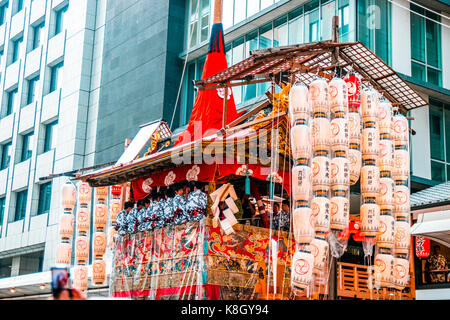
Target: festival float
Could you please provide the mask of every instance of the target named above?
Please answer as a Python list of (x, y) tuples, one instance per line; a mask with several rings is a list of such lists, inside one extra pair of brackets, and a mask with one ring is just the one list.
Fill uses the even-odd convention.
[[(251, 57), (227, 68), (220, 9), (215, 11), (209, 50), (201, 79), (195, 82), (198, 92), (187, 129), (175, 138), (164, 119), (143, 126), (114, 166), (78, 175), (78, 200), (83, 202), (78, 208), (76, 220), (77, 238), (83, 238), (90, 225), (79, 216), (91, 198), (80, 200), (82, 191), (89, 187), (95, 189), (93, 253), (93, 280), (97, 285), (105, 282), (104, 250), (111, 250), (112, 258), (109, 285), (111, 296), (138, 299), (402, 299), (414, 299), (414, 269), (411, 261), (409, 199), (409, 129), (406, 114), (409, 110), (426, 105), (426, 101), (379, 58), (360, 42), (339, 43), (336, 26), (332, 40), (251, 51)], [(126, 200), (137, 201), (181, 181), (201, 181), (208, 199), (204, 219), (119, 235), (114, 227)], [(240, 113), (236, 111), (233, 95), (233, 87), (270, 82), (266, 101)], [(272, 216), (273, 204), (285, 199), (290, 203), (290, 226), (287, 231), (274, 228)], [(240, 198), (245, 194), (253, 198), (260, 225), (250, 225), (241, 219)], [(63, 215), (61, 226), (62, 243), (57, 257), (62, 263), (70, 250), (67, 239), (73, 235), (70, 226), (74, 219)], [(344, 262), (350, 240), (363, 248), (365, 263), (356, 265)], [(79, 274), (85, 275), (85, 257), (76, 250)], [(73, 209), (71, 197), (66, 209), (68, 216)], [(76, 283), (82, 289), (86, 288), (85, 282), (77, 278)], [(63, 194), (71, 193), (73, 188), (64, 186)], [(216, 8), (221, 8), (221, 1), (216, 0)], [(144, 146), (150, 146), (142, 156)], [(201, 129), (194, 125), (201, 122)]]

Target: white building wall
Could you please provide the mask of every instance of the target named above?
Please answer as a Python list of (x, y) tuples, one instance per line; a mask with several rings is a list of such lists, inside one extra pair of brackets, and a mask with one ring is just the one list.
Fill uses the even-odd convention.
[[(0, 172), (0, 196), (6, 196), (6, 208), (3, 224), (0, 229), (0, 254), (7, 250), (16, 250), (10, 254), (20, 254), (21, 250), (32, 245), (45, 243), (44, 270), (48, 270), (55, 263), (56, 247), (59, 242), (58, 225), (61, 212), (59, 192), (62, 184), (67, 181), (68, 177), (60, 177), (52, 180), (52, 197), (49, 214), (36, 215), (39, 201), (39, 186), (44, 182), (39, 179), (53, 173), (60, 173), (84, 167), (84, 158), (91, 85), (91, 73), (94, 56), (94, 37), (96, 33), (96, 18), (103, 15), (97, 9), (105, 11), (105, 0), (24, 0), (24, 8), (12, 16), (14, 2), (10, 2), (6, 15), (5, 22), (0, 28), (0, 51), (3, 45), (4, 54), (0, 64), (0, 98), (2, 109), (0, 120), (0, 145), (12, 141), (13, 153), (9, 168)], [(58, 119), (57, 141), (55, 149), (42, 154), (45, 136), (45, 125)], [(28, 190), (27, 206), (25, 219), (12, 222), (16, 205), (16, 191)], [(22, 144), (20, 135), (34, 130), (33, 151), (31, 158), (19, 163)], [(62, 87), (49, 94), (50, 76), (50, 67), (64, 60), (62, 72)], [(38, 74), (40, 77), (34, 102), (25, 106), (27, 89), (25, 82)], [(13, 113), (5, 118), (6, 98), (5, 89), (19, 88)], [(64, 14), (64, 30), (53, 37), (55, 23), (55, 10), (59, 10), (69, 3), (68, 11)], [(41, 32), (40, 46), (31, 52), (32, 28), (44, 21), (45, 25)], [(8, 65), (11, 54), (12, 39), (16, 39), (23, 36), (20, 54), (17, 62)], [(99, 86), (100, 70), (97, 65), (97, 89)], [(97, 55), (97, 64), (101, 63), (101, 51)], [(102, 41), (98, 40), (98, 44), (102, 46)]]

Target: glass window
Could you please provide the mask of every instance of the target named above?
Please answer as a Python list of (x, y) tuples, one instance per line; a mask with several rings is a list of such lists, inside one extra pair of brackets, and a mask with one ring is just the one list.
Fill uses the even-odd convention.
[(31, 158), (33, 146), (33, 142), (34, 132), (31, 132), (31, 133), (24, 135), (22, 139), (22, 146), (21, 161), (24, 161), (30, 158)]
[(25, 218), (27, 201), (27, 190), (25, 190), (17, 193), (16, 204), (16, 209), (15, 214), (14, 221), (18, 221), (23, 219)]
[(7, 93), (7, 110), (6, 115), (10, 115), (13, 111), (14, 110), (14, 106), (18, 92), (18, 90), (17, 88)]
[(0, 226), (2, 226), (3, 222), (4, 215), (5, 211), (6, 199), (7, 198), (3, 197), (1, 198), (0, 199)]
[(445, 120), (445, 124), (444, 122), (445, 127), (446, 131), (445, 129), (446, 150), (446, 158), (447, 162), (450, 162), (450, 104), (445, 104), (444, 106)]
[[(411, 13), (410, 17), (411, 31), (411, 40), (412, 76), (420, 80), (425, 81), (441, 87), (442, 81), (441, 58), (441, 26), (435, 22), (440, 22), (440, 17), (435, 14), (413, 4), (411, 4)], [(429, 19), (424, 18), (425, 15)]]
[(53, 35), (57, 35), (58, 34), (64, 30), (64, 14), (67, 12), (68, 6), (67, 4), (65, 7), (59, 10), (55, 11), (55, 26)]
[(246, 1), (244, 0), (235, 0), (234, 5), (234, 24), (236, 24), (242, 21), (246, 18)]
[(319, 1), (317, 0), (316, 1), (312, 1), (306, 4), (305, 7), (305, 26), (306, 38), (308, 42), (314, 42), (319, 40)]
[[(243, 60), (244, 58), (244, 37), (242, 37), (232, 42), (234, 43), (233, 44), (233, 50), (232, 63), (233, 65)], [(243, 86), (238, 86), (232, 88), (234, 99), (236, 105), (242, 102), (242, 94)]]
[(34, 102), (36, 93), (36, 87), (39, 80), (39, 76), (36, 77), (29, 80), (28, 81), (28, 86), (27, 101), (27, 105), (33, 102)]
[(207, 40), (209, 36), (209, 29), (210, 19), (209, 10), (210, 4), (209, 0), (190, 0), (189, 11), (189, 27), (187, 37), (187, 46), (190, 48), (196, 46), (197, 44)]
[(357, 6), (358, 40), (359, 40), (370, 49), (378, 56), (387, 63), (390, 64), (390, 27), (391, 29), (390, 21), (391, 11), (390, 2), (383, 0), (356, 0)]
[(223, 22), (223, 26), (224, 30), (225, 30), (233, 26), (233, 20), (234, 4), (234, 0), (223, 0), (223, 14), (222, 18)]
[(431, 161), (431, 176), (432, 180), (439, 182), (445, 182), (446, 176), (446, 174), (445, 170), (446, 170), (445, 164), (435, 161)]
[(52, 186), (52, 182), (48, 182), (41, 185), (39, 191), (39, 195), (38, 210), (37, 215), (47, 213), (50, 211), (51, 198)]
[(274, 3), (274, 0), (261, 0), (261, 10), (262, 10), (268, 7)]
[(259, 33), (260, 33), (259, 40), (259, 48), (261, 49), (268, 48), (272, 47), (272, 23), (269, 23), (262, 27), (261, 26)]
[(304, 30), (303, 15), (302, 17), (303, 11), (303, 7), (301, 7), (297, 9), (288, 14), (289, 22), (289, 37), (288, 42), (290, 45), (295, 44), (300, 44), (304, 42), (303, 38)]
[(16, 13), (22, 10), (23, 8), (23, 0), (16, 0), (17, 4), (16, 11)]
[(5, 22), (6, 17), (6, 13), (8, 6), (9, 1), (5, 3), (0, 6), (0, 25), (3, 25)]
[(288, 31), (287, 16), (278, 19), (274, 21), (274, 28), (273, 35), (274, 39), (273, 44), (274, 47), (288, 45)]
[(437, 106), (430, 104), (433, 102), (430, 102), (429, 110), (430, 122), (430, 142), (431, 158), (433, 159), (445, 161), (444, 154), (444, 133), (443, 116), (443, 112), (442, 105)]
[(259, 4), (260, 4), (259, 0), (247, 0), (247, 17), (250, 17), (260, 11)]
[(61, 88), (62, 82), (62, 75), (61, 73), (64, 63), (63, 61), (50, 68), (51, 69), (50, 76), (50, 86), (49, 93), (54, 91), (57, 89)]
[(2, 154), (0, 170), (3, 170), (9, 167), (10, 162), (12, 153), (12, 142), (5, 144), (2, 147)]
[(350, 7), (349, 0), (339, 0), (338, 17), (339, 15), (339, 37), (341, 42), (349, 42), (350, 40)]
[(41, 40), (41, 34), (44, 26), (44, 22), (34, 27), (33, 28), (33, 39), (31, 51), (37, 48), (40, 44)]
[(43, 152), (51, 151), (50, 150), (55, 148), (56, 146), (57, 136), (56, 132), (58, 123), (58, 121), (53, 121), (55, 122), (50, 123), (45, 126), (44, 150)]
[[(246, 39), (245, 46), (244, 57), (247, 58), (250, 56), (250, 51), (259, 49), (258, 48), (258, 30), (255, 30), (246, 35)], [(244, 93), (244, 97), (243, 101), (246, 101), (256, 97), (257, 85), (258, 84), (250, 84), (252, 85), (243, 86)]]
[(332, 26), (333, 16), (335, 16), (335, 10), (336, 12), (335, 5), (335, 1), (330, 1), (322, 5), (321, 10), (321, 39), (324, 40), (331, 40), (332, 38)]
[(22, 42), (23, 41), (23, 37), (18, 38), (20, 39), (14, 40), (12, 42), (12, 52), (11, 63), (12, 63), (16, 62), (19, 56)]

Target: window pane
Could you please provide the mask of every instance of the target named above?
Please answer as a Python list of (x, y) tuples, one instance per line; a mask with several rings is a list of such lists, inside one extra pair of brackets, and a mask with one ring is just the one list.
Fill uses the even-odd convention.
[(56, 121), (46, 125), (45, 133), (44, 152), (46, 152), (56, 147), (57, 135), (56, 133), (57, 127), (58, 122)]
[(186, 100), (187, 98), (186, 105), (186, 117), (184, 122), (186, 122), (183, 124), (187, 124), (189, 120), (190, 116), (192, 112), (194, 101), (194, 93), (193, 80), (195, 80), (195, 63), (191, 63), (188, 67), (187, 74), (187, 89)]
[(16, 62), (19, 56), (21, 45), (23, 39), (21, 37), (20, 39), (13, 41), (13, 46), (12, 63)]
[(423, 81), (426, 81), (425, 65), (424, 67), (423, 65), (413, 62), (412, 63), (412, 75), (413, 77)]
[(450, 181), (450, 165), (447, 165), (447, 181)]
[(196, 21), (190, 24), (189, 36), (188, 40), (189, 48), (190, 48), (196, 45), (197, 43), (197, 32), (198, 34), (197, 27), (197, 21)]
[(370, 0), (356, 0), (357, 8), (357, 22), (358, 30), (357, 28), (358, 35), (357, 33), (358, 40), (362, 42), (366, 46), (373, 51), (373, 33), (371, 24), (374, 19), (368, 19), (368, 16), (372, 17), (374, 14), (370, 11), (369, 13)]
[(289, 38), (288, 40), (289, 44), (300, 44), (304, 42), (303, 37), (304, 22), (303, 21), (302, 10), (297, 10), (289, 14)]
[(443, 115), (443, 111), (442, 107), (438, 107), (434, 105), (433, 106), (430, 101), (429, 111), (430, 117), (430, 140), (431, 158), (433, 159), (440, 160), (444, 161), (444, 138)]
[(31, 103), (35, 100), (35, 95), (37, 82), (39, 81), (39, 76), (35, 78), (28, 81), (28, 90), (27, 101), (27, 105)]
[(6, 198), (4, 197), (2, 198), (0, 198), (0, 226), (2, 226), (3, 222), (4, 215), (5, 211)]
[(445, 165), (441, 163), (433, 161), (431, 161), (431, 176), (432, 180), (439, 182), (445, 182), (446, 180), (445, 181), (446, 178)]
[(201, 32), (201, 36), (200, 41), (202, 42), (208, 39), (209, 33), (209, 15), (206, 15), (202, 17), (201, 23), (202, 27)]
[[(244, 58), (244, 37), (241, 37), (241, 38), (233, 42), (233, 59), (232, 57), (233, 62), (232, 63), (233, 65), (243, 60)], [(242, 102), (242, 86), (238, 86), (231, 89), (233, 90), (234, 100), (235, 100), (235, 104), (238, 104)]]
[(24, 161), (30, 158), (32, 154), (33, 141), (34, 133), (31, 133), (24, 136), (23, 137), (23, 143), (22, 148), (21, 161)]
[(242, 21), (246, 18), (245, 13), (246, 15), (246, 1), (239, 0), (235, 0), (234, 5), (234, 25)]
[(26, 211), (27, 197), (27, 190), (23, 191), (22, 191), (17, 194), (17, 199), (15, 217), (14, 221), (16, 221), (24, 219)]
[[(440, 25), (431, 21), (427, 19), (426, 22), (426, 30), (427, 60), (427, 64), (428, 64), (437, 68), (441, 68), (440, 53), (441, 50), (440, 45)], [(439, 17), (437, 15), (433, 15), (432, 19), (439, 21)]]
[(427, 81), (438, 86), (441, 86), (441, 71), (436, 70), (432, 68), (427, 68)]
[(321, 31), (321, 39), (324, 40), (331, 40), (332, 38), (332, 24), (333, 16), (335, 16), (335, 1), (333, 1), (326, 4), (322, 5), (322, 10)]
[(383, 0), (375, 0), (375, 4), (379, 9), (380, 16), (379, 19), (379, 28), (375, 29), (375, 52), (384, 62), (389, 63), (390, 54), (390, 31), (389, 33), (390, 27), (390, 2)]
[(47, 182), (49, 183), (45, 183), (40, 186), (39, 197), (38, 210), (37, 215), (49, 212), (50, 208), (51, 198), (52, 185), (51, 182)]
[(262, 49), (272, 47), (272, 23), (270, 23), (260, 28), (259, 48)]
[(446, 162), (450, 163), (450, 105), (448, 104), (446, 104), (444, 109), (445, 117), (445, 126), (446, 144)]
[[(256, 30), (246, 35), (245, 51), (244, 53), (246, 58), (250, 56), (250, 51), (258, 49), (258, 31)], [(250, 84), (252, 85), (243, 86), (244, 94), (243, 102), (244, 101), (246, 101), (256, 97), (257, 84)]]
[(8, 115), (12, 113), (14, 109), (14, 105), (15, 103), (18, 90), (16, 88), (8, 93), (7, 110), (7, 114), (5, 115)]
[(232, 47), (230, 43), (229, 43), (225, 45), (225, 49), (226, 55), (227, 65), (230, 66), (232, 62)]
[(417, 61), (425, 62), (425, 33), (424, 35), (425, 29), (424, 19), (418, 15), (412, 13), (411, 16), (411, 55), (412, 59), (419, 60)]
[(319, 41), (319, 1), (311, 1), (305, 5), (305, 19), (306, 31), (305, 29), (306, 34), (305, 38), (309, 42)]
[(5, 169), (9, 166), (11, 157), (12, 149), (12, 144), (10, 143), (3, 145), (2, 150), (2, 155), (1, 170)]
[(259, 0), (247, 0), (247, 18), (255, 14), (260, 11), (259, 8)]
[(227, 29), (233, 25), (233, 0), (223, 0), (223, 27), (225, 31)]
[(32, 49), (36, 49), (40, 44), (41, 33), (43, 26), (43, 24), (40, 25), (33, 28), (34, 33), (33, 36), (33, 40)]
[[(350, 15), (351, 14), (349, 0), (339, 0), (339, 7), (338, 11), (339, 21), (339, 38), (341, 42), (350, 42), (351, 40), (351, 35), (354, 31), (354, 26), (350, 27), (351, 20)], [(354, 5), (352, 2), (352, 9)]]
[(280, 46), (284, 46), (288, 44), (288, 31), (287, 16), (281, 18), (276, 20), (274, 23), (274, 30), (273, 34), (274, 38), (273, 46), (275, 47)]
[(272, 0), (261, 0), (261, 10), (262, 10), (268, 7), (274, 3), (274, 1)]

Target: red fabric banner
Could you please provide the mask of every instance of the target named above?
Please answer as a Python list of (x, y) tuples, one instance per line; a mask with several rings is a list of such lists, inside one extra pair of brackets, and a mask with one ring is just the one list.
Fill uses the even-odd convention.
[[(225, 164), (193, 164), (180, 166), (172, 169), (162, 171), (151, 175), (136, 179), (132, 183), (134, 198), (136, 201), (145, 197), (156, 187), (161, 186), (169, 186), (174, 183), (186, 180), (191, 181), (200, 181), (202, 182), (217, 181), (229, 176), (235, 175), (245, 177), (246, 168), (246, 164)], [(265, 167), (253, 164), (248, 165), (249, 176), (261, 180), (269, 180), (271, 167)], [(282, 183), (287, 193), (290, 194), (290, 172), (278, 170), (273, 173), (273, 179), (275, 182)]]

